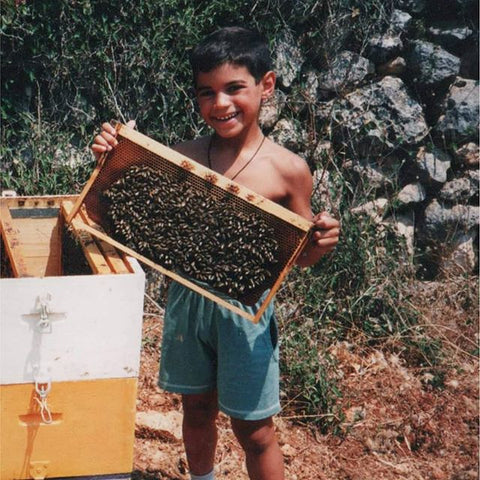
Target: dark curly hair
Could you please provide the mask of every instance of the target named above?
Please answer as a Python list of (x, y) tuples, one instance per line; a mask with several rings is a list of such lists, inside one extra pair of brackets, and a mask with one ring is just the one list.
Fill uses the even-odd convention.
[(258, 84), (265, 74), (272, 69), (272, 61), (266, 38), (258, 32), (241, 27), (225, 27), (214, 32), (205, 37), (193, 50), (190, 56), (190, 61), (195, 85), (198, 72), (209, 72), (215, 68), (223, 64), (228, 63), (246, 67), (257, 83)]

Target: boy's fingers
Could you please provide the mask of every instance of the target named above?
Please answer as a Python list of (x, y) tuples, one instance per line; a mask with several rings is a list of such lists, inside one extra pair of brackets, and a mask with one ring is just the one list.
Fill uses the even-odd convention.
[(135, 128), (136, 124), (136, 121), (134, 120), (129, 120), (126, 124), (126, 126), (129, 128), (133, 128), (131, 129)]
[(110, 123), (106, 122), (104, 122), (101, 127), (102, 128), (102, 132), (106, 132), (113, 136), (116, 136), (116, 130)]
[(324, 229), (314, 232), (313, 236), (314, 240), (319, 240), (329, 238), (338, 238), (340, 234), (340, 229), (337, 227), (332, 227), (334, 228)]
[(322, 212), (314, 217), (313, 221), (317, 229), (322, 230), (328, 230), (334, 228), (340, 228), (340, 222), (336, 219), (332, 217), (328, 214), (324, 212)]

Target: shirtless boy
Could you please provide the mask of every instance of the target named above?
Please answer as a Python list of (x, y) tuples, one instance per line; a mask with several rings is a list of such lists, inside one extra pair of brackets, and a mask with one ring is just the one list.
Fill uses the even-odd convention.
[[(277, 327), (272, 304), (267, 309), (259, 323), (255, 325), (183, 286), (174, 283), (170, 286), (166, 309), (159, 385), (164, 389), (181, 394), (184, 413), (183, 438), (192, 479), (210, 480), (214, 478), (213, 470), (217, 438), (216, 421), (219, 409), (231, 418), (232, 429), (245, 453), (249, 478), (256, 480), (284, 480), (284, 470), (282, 454), (277, 441), (272, 417), (280, 411)], [(313, 183), (309, 168), (304, 160), (264, 136), (258, 121), (261, 104), (273, 94), (276, 80), (266, 42), (260, 34), (237, 27), (227, 27), (209, 35), (194, 49), (191, 58), (196, 96), (202, 118), (214, 130), (213, 134), (177, 145), (173, 148), (183, 154), (314, 222), (318, 229), (296, 262), (303, 267), (313, 265), (324, 255), (334, 249), (339, 237), (339, 222), (324, 212), (313, 216), (310, 205)], [(97, 157), (116, 146), (115, 130), (107, 122), (91, 147)]]

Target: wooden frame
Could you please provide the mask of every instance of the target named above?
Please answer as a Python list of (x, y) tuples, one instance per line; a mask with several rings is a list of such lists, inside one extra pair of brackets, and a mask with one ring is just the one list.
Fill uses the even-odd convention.
[(249, 313), (199, 285), (159, 265), (142, 255), (116, 241), (92, 224), (86, 223), (82, 217), (81, 209), (88, 194), (103, 168), (108, 164), (109, 156), (115, 152), (103, 155), (73, 207), (66, 214), (66, 220), (76, 229), (85, 231), (97, 238), (134, 257), (143, 263), (234, 312), (256, 323), (258, 322), (285, 277), (293, 266), (296, 260), (309, 238), (314, 223), (245, 187), (183, 155), (122, 124), (116, 124), (118, 138), (124, 138), (172, 163), (176, 166), (193, 174), (204, 182), (212, 183), (221, 189), (242, 199), (257, 208), (290, 224), (303, 233), (301, 240), (281, 272), (277, 277), (266, 298), (254, 316)]

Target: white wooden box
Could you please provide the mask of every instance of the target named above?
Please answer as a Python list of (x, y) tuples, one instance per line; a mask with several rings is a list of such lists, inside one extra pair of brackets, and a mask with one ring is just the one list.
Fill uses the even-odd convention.
[(49, 376), (54, 381), (66, 381), (130, 377), (138, 376), (140, 353), (143, 306), (144, 274), (135, 259), (130, 259), (134, 274), (65, 276), (34, 278), (22, 278), (0, 279), (0, 294), (2, 301), (0, 307), (0, 385), (34, 382), (35, 371), (41, 368), (40, 374)]

